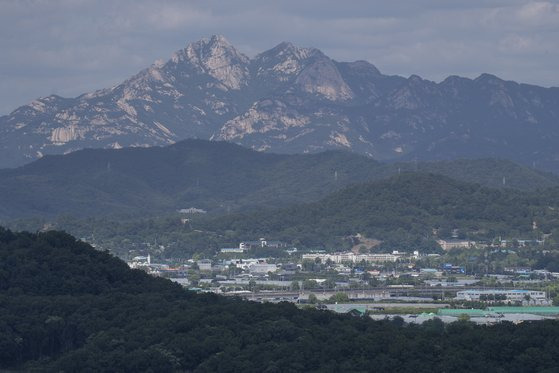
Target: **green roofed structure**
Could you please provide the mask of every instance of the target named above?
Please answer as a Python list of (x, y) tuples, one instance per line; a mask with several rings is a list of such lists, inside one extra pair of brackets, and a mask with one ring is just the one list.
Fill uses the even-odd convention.
[(437, 314), (440, 316), (451, 316), (458, 317), (462, 315), (467, 315), (471, 317), (484, 317), (487, 313), (488, 315), (488, 311), (483, 310), (479, 309), (448, 309), (442, 308), (438, 310)]
[(349, 314), (353, 316), (365, 316), (366, 314), (366, 307), (355, 307), (346, 312)]
[(524, 314), (549, 315), (547, 316), (559, 315), (559, 307), (553, 307), (545, 306), (537, 307), (539, 306), (517, 307), (508, 307), (489, 307), (486, 309), (492, 313), (511, 314), (509, 313)]
[(442, 308), (438, 310), (437, 315), (442, 316), (451, 316), (458, 317), (461, 315), (467, 315), (471, 317), (477, 317), (494, 316), (500, 314), (528, 314), (546, 316), (559, 316), (559, 307), (540, 306), (524, 307), (513, 307), (506, 306), (502, 307), (489, 307), (484, 310), (480, 309), (448, 309)]

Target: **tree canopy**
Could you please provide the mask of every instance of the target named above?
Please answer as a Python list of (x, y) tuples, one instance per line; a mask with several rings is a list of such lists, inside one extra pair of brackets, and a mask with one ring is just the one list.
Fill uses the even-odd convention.
[(352, 317), (319, 310), (300, 310), (291, 304), (260, 304), (208, 294), (193, 294), (164, 279), (153, 278), (140, 271), (130, 269), (121, 261), (105, 252), (100, 252), (64, 233), (52, 232), (35, 234), (16, 233), (0, 228), (0, 369), (55, 371), (111, 371), (276, 372), (394, 371), (405, 372), (481, 371), (502, 372), (552, 371), (559, 365), (559, 323), (553, 320), (516, 325), (505, 323), (490, 327), (461, 322), (445, 325), (437, 319), (421, 325), (406, 325), (398, 321), (374, 321), (364, 317)]

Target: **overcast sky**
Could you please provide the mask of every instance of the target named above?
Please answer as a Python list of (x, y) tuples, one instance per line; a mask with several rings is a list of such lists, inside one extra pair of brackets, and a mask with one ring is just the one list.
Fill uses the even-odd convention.
[(450, 74), (474, 78), (485, 71), (506, 79), (546, 86), (559, 86), (559, 1), (491, 0), (412, 0), (404, 1), (348, 0), (323, 1), (315, 0), (204, 0), (198, 1), (98, 0), (0, 0), (0, 114), (5, 114), (35, 98), (55, 94), (70, 97), (118, 83), (159, 59), (168, 59), (173, 52), (198, 39), (221, 33), (241, 51), (251, 57), (286, 40), (300, 46), (314, 46), (338, 61), (365, 59), (377, 66), (383, 73), (407, 76), (415, 74), (438, 82)]

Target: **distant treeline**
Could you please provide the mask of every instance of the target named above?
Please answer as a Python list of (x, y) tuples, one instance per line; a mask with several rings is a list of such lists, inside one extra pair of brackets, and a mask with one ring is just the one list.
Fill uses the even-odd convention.
[[(240, 241), (264, 237), (283, 241), (299, 248), (317, 248), (338, 249), (349, 248), (353, 243), (346, 238), (359, 234), (384, 241), (377, 250), (395, 250), (431, 252), (441, 251), (435, 239), (453, 237), (490, 242), (496, 238), (539, 239), (546, 234), (546, 245), (553, 247), (559, 240), (559, 187), (535, 192), (488, 188), (475, 184), (460, 182), (440, 175), (416, 173), (404, 173), (386, 180), (350, 186), (317, 202), (295, 205), (284, 208), (264, 208), (247, 212), (221, 215), (177, 215), (138, 219), (86, 219), (62, 218), (53, 226), (94, 241), (120, 255), (125, 255), (129, 250), (149, 248), (144, 243), (165, 246), (164, 255), (170, 257), (189, 257), (197, 253), (205, 256), (212, 255), (221, 247), (236, 247)], [(31, 221), (27, 220), (11, 226), (20, 229), (37, 229), (45, 225), (43, 220)], [(190, 219), (182, 223), (180, 218)]]

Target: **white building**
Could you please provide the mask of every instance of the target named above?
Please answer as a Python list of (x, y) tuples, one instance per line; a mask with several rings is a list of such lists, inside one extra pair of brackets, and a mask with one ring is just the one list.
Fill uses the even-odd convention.
[(250, 258), (246, 259), (233, 259), (224, 261), (224, 264), (228, 265), (232, 264), (238, 268), (245, 270), (247, 270), (251, 265), (265, 262), (265, 260), (263, 259), (259, 259)]
[(456, 248), (470, 248), (475, 247), (476, 243), (475, 241), (463, 240), (455, 240), (457, 239), (449, 240), (445, 240), (441, 239), (436, 242), (441, 246), (441, 248), (446, 251)]
[(303, 254), (302, 259), (305, 260), (313, 260), (320, 259), (323, 263), (329, 260), (335, 263), (340, 263), (347, 262), (358, 263), (362, 261), (369, 262), (395, 262), (403, 255), (399, 254), (378, 253), (374, 254), (356, 254), (352, 252), (340, 252), (342, 253), (324, 254), (320, 253), (314, 254)]
[(133, 268), (146, 267), (151, 265), (151, 257), (149, 253), (147, 256), (136, 256), (132, 259), (133, 260), (128, 262), (129, 267)]
[(251, 249), (264, 248), (266, 247), (271, 248), (283, 248), (287, 247), (287, 244), (283, 242), (279, 241), (274, 241), (266, 240), (265, 238), (261, 238), (257, 241), (246, 241), (240, 242), (239, 247), (239, 248), (247, 250)]
[(243, 253), (247, 250), (243, 248), (223, 248), (219, 250), (221, 251), (219, 252), (224, 253)]
[(262, 274), (266, 274), (269, 272), (274, 272), (278, 269), (276, 264), (264, 263), (255, 263), (250, 265), (248, 269), (252, 273)]
[(498, 289), (480, 290), (477, 289), (473, 290), (466, 290), (457, 292), (457, 296), (456, 299), (468, 301), (478, 301), (482, 300), (495, 301), (502, 301), (511, 303), (514, 302), (519, 302), (525, 304), (529, 304), (546, 305), (550, 303), (544, 291), (522, 290), (502, 290)]
[(211, 260), (207, 259), (201, 259), (203, 260), (198, 260), (197, 263), (198, 266), (200, 271), (211, 271), (212, 269), (212, 264)]
[(178, 212), (182, 214), (206, 214), (207, 212), (205, 210), (193, 207), (189, 207), (191, 208), (187, 208), (179, 209)]

